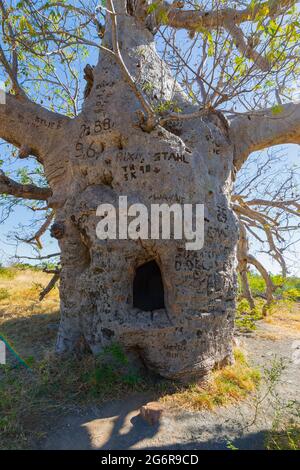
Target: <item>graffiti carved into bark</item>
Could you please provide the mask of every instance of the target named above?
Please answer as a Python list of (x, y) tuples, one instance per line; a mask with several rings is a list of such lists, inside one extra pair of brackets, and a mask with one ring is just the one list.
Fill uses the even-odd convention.
[[(168, 128), (157, 126), (150, 132), (145, 132), (139, 123), (139, 102), (122, 76), (119, 65), (105, 53), (94, 72), (94, 84), (82, 114), (66, 131), (72, 135), (72, 144), (55, 150), (54, 161), (60, 154), (60, 160), (66, 161), (62, 169), (54, 170), (51, 164), (49, 178), (55, 188), (53, 199), (57, 209), (56, 226), (64, 224), (65, 235), (60, 238), (63, 267), (61, 277), (62, 318), (57, 349), (64, 352), (73, 348), (82, 334), (94, 353), (112, 341), (121, 342), (126, 348), (136, 350), (146, 364), (161, 375), (172, 378), (205, 373), (215, 365), (231, 360), (231, 338), (233, 326), (235, 287), (235, 264), (234, 251), (237, 238), (237, 226), (232, 212), (229, 208), (229, 198), (232, 181), (233, 147), (229, 140), (227, 128), (215, 114), (185, 122), (175, 122)], [(128, 196), (128, 204), (141, 203), (150, 209), (150, 204), (205, 204), (205, 245), (201, 251), (186, 251), (184, 240), (98, 240), (96, 234), (96, 208), (101, 203), (111, 203), (117, 208), (120, 195)], [(138, 84), (142, 88), (150, 82), (152, 96), (156, 95), (158, 101), (172, 99), (173, 86), (177, 87), (176, 100), (187, 112), (193, 110), (156, 53), (151, 32), (140, 27), (129, 15), (118, 27), (124, 32), (126, 47), (122, 55), (131, 73), (138, 77)], [(139, 278), (142, 265), (145, 265), (146, 286)], [(146, 272), (148, 262), (156, 263), (155, 268)]]
[[(202, 376), (215, 366), (232, 361), (232, 340), (236, 286), (236, 249), (239, 228), (230, 203), (232, 187), (236, 173), (252, 151), (286, 142), (300, 143), (300, 109), (298, 104), (282, 104), (280, 116), (274, 116), (271, 110), (258, 111), (253, 115), (238, 116), (229, 123), (220, 112), (207, 105), (202, 109), (192, 103), (176, 82), (166, 64), (156, 52), (154, 37), (154, 15), (148, 15), (144, 2), (118, 1), (108, 1), (107, 22), (98, 65), (84, 69), (87, 83), (84, 106), (80, 115), (73, 119), (53, 113), (35, 104), (18, 92), (18, 82), (14, 83), (17, 96), (7, 95), (6, 105), (0, 107), (0, 129), (2, 138), (20, 148), (20, 156), (33, 155), (44, 165), (49, 190), (17, 184), (4, 175), (0, 176), (1, 191), (18, 197), (23, 194), (30, 199), (46, 199), (55, 212), (55, 220), (50, 233), (58, 240), (61, 250), (60, 296), (61, 300), (61, 320), (56, 350), (61, 353), (75, 350), (83, 339), (95, 354), (111, 342), (119, 342), (129, 351), (133, 351), (149, 368), (168, 378), (185, 379), (195, 375)], [(202, 250), (186, 251), (185, 240), (99, 240), (96, 235), (97, 207), (104, 202), (118, 207), (119, 196), (127, 196), (129, 204), (142, 203), (150, 210), (151, 204), (205, 204), (205, 241)], [(215, 29), (220, 24), (211, 13), (185, 12), (175, 6), (166, 19), (172, 27), (192, 30), (199, 26)], [(218, 19), (228, 30), (229, 20), (239, 24), (248, 19), (249, 13), (229, 11)], [(240, 265), (245, 261), (240, 255)]]

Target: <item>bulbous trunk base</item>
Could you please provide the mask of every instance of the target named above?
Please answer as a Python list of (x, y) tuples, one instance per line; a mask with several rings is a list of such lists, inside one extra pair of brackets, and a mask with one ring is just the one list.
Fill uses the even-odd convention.
[[(196, 375), (201, 377), (214, 367), (232, 361), (232, 339), (236, 280), (235, 273), (235, 250), (238, 229), (230, 204), (233, 161), (233, 150), (224, 120), (213, 114), (184, 121), (172, 121), (168, 127), (157, 126), (148, 133), (140, 125), (141, 104), (121, 73), (119, 64), (109, 55), (104, 54), (99, 66), (94, 69), (94, 83), (81, 115), (76, 120), (72, 129), (72, 145), (66, 144), (56, 155), (66, 155), (69, 172), (62, 177), (49, 168), (49, 173), (58, 189), (54, 191), (57, 202), (56, 223), (63, 225), (63, 235), (59, 241), (62, 253), (61, 292), (61, 322), (57, 346), (59, 353), (78, 348), (82, 338), (95, 354), (113, 342), (119, 342), (127, 351), (134, 351), (149, 368), (167, 378), (184, 380)], [(149, 215), (153, 204), (203, 204), (205, 208), (204, 229), (204, 248), (187, 252), (185, 240), (140, 239), (136, 240), (98, 240), (96, 229), (99, 219), (95, 213), (99, 204), (108, 203), (118, 208), (119, 196), (126, 196), (130, 205), (138, 203), (147, 208)], [(120, 16), (119, 27), (123, 58), (132, 75), (136, 78), (140, 89), (148, 93), (153, 108), (169, 110), (168, 106), (175, 106), (186, 112), (195, 111), (161, 59), (157, 55), (152, 34), (130, 16)], [(147, 282), (139, 275), (149, 261), (153, 269), (152, 273), (145, 268)], [(107, 41), (111, 35), (108, 27)]]
[[(223, 313), (199, 314), (196, 319), (184, 326), (161, 326), (158, 317), (167, 316), (164, 310), (153, 311), (154, 319), (150, 319), (150, 314), (139, 312), (140, 321), (142, 315), (147, 318), (144, 325), (138, 325), (134, 328), (130, 325), (122, 325), (125, 331), (120, 334), (116, 333), (119, 325), (105, 322), (96, 335), (101, 337), (101, 342), (91, 345), (94, 353), (100, 352), (103, 347), (112, 343), (121, 345), (130, 358), (132, 352), (135, 360), (139, 359), (141, 364), (153, 372), (165, 378), (183, 382), (201, 378), (217, 367), (222, 367), (233, 362), (232, 340), (234, 311)], [(86, 339), (78, 334), (70, 335), (73, 326), (65, 324), (61, 326), (57, 344), (57, 352), (62, 353), (73, 351), (86, 351)], [(134, 310), (133, 315), (138, 314)]]
[[(226, 231), (213, 229), (211, 222), (207, 222), (205, 247), (199, 251), (186, 251), (182, 240), (112, 240), (100, 241), (95, 238), (89, 250), (83, 246), (75, 227), (70, 224), (66, 229), (70, 235), (63, 243), (63, 265), (61, 283), (62, 316), (57, 346), (58, 353), (75, 350), (82, 346), (82, 339), (95, 355), (112, 343), (120, 343), (127, 352), (134, 352), (149, 369), (166, 378), (184, 381), (207, 374), (214, 367), (232, 362), (232, 338), (234, 323), (235, 299), (234, 251), (227, 237), (227, 247), (225, 238)], [(94, 186), (88, 190), (85, 201), (103, 200), (103, 190)], [(85, 222), (85, 234), (91, 221), (88, 217)], [(90, 191), (96, 194), (98, 189), (102, 196), (91, 197)], [(90, 237), (95, 226), (95, 221), (90, 227)], [(79, 204), (84, 213), (82, 199)]]

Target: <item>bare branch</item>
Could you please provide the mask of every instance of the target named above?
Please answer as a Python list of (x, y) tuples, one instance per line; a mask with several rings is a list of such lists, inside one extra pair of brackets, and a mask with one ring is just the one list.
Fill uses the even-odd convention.
[(60, 253), (52, 253), (52, 254), (41, 256), (36, 257), (20, 256), (15, 255), (15, 258), (18, 259), (25, 259), (29, 260), (40, 261), (44, 260), (49, 259), (60, 256), (62, 254)]
[(238, 266), (238, 270), (240, 274), (241, 278), (242, 288), (242, 293), (243, 297), (247, 300), (250, 306), (251, 310), (254, 310), (255, 304), (251, 292), (250, 288), (247, 274), (248, 270), (248, 252), (249, 248), (248, 244), (248, 240), (244, 224), (240, 222), (240, 227), (239, 240), (237, 250)]
[(50, 214), (43, 223), (42, 225), (36, 233), (29, 239), (25, 239), (18, 237), (16, 237), (17, 240), (30, 244), (36, 244), (37, 248), (41, 250), (43, 247), (41, 242), (41, 238), (44, 233), (46, 232), (50, 225), (55, 215), (55, 211), (52, 211)]
[(296, 0), (284, 0), (278, 1), (271, 0), (264, 2), (257, 2), (253, 7), (249, 6), (242, 10), (237, 10), (232, 8), (216, 9), (206, 11), (200, 10), (184, 10), (180, 8), (173, 8), (168, 2), (163, 2), (163, 6), (157, 9), (157, 17), (159, 17), (164, 10), (164, 21), (171, 27), (178, 29), (184, 29), (194, 31), (203, 28), (210, 30), (218, 29), (219, 28), (226, 23), (232, 23), (239, 25), (245, 22), (253, 20), (263, 11), (267, 8), (271, 17), (275, 17), (285, 12), (290, 7), (300, 2)]
[(55, 287), (56, 283), (59, 281), (60, 275), (59, 273), (55, 273), (48, 284), (45, 288), (40, 294), (39, 296), (39, 300), (41, 301), (45, 298), (47, 294), (49, 294), (51, 290)]
[(252, 255), (249, 254), (247, 260), (248, 258), (248, 263), (252, 264), (258, 271), (260, 273), (264, 280), (266, 285), (266, 289), (267, 305), (270, 305), (274, 299), (273, 297), (273, 293), (276, 289), (273, 283), (269, 274), (262, 264)]
[(49, 147), (57, 138), (65, 133), (65, 128), (72, 120), (65, 116), (49, 111), (41, 106), (29, 100), (24, 101), (20, 101), (14, 96), (7, 94), (5, 96), (5, 104), (0, 104), (0, 137), (19, 148), (26, 148), (28, 153), (37, 157), (42, 162)]
[(0, 193), (10, 195), (19, 198), (27, 199), (32, 200), (42, 200), (47, 201), (50, 196), (51, 198), (52, 192), (50, 188), (43, 188), (30, 184), (22, 184), (15, 181), (6, 176), (2, 170), (0, 170)]
[(252, 152), (280, 144), (284, 144), (293, 143), (300, 144), (300, 103), (289, 103), (284, 105), (280, 105), (260, 112), (245, 114), (235, 119), (231, 122), (230, 131), (231, 136), (235, 149), (235, 154), (234, 163), (237, 169), (240, 169), (242, 165)]

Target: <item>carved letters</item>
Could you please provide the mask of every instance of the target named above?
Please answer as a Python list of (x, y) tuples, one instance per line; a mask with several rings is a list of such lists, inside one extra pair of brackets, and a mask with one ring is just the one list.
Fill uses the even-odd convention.
[[(27, 121), (27, 125), (31, 127), (37, 128), (44, 127), (48, 129), (57, 129), (57, 130), (62, 128), (62, 120), (54, 121), (49, 121), (38, 116), (35, 116), (34, 120), (32, 121)], [(18, 114), (18, 118), (20, 122), (24, 122), (25, 118), (22, 114)]]

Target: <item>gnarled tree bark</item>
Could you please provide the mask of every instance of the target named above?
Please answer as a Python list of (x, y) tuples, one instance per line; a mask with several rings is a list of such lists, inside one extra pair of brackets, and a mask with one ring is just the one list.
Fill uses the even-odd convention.
[[(252, 151), (279, 143), (300, 142), (300, 104), (285, 105), (281, 114), (275, 115), (270, 110), (236, 118), (229, 126), (223, 116), (209, 108), (201, 109), (190, 102), (155, 49), (153, 30), (158, 21), (157, 14), (147, 15), (146, 2), (111, 0), (107, 4), (108, 11), (106, 28), (98, 63), (93, 70), (93, 78), (81, 114), (72, 120), (49, 112), (26, 100), (7, 95), (7, 106), (0, 106), (0, 137), (20, 147), (27, 145), (43, 164), (51, 193), (47, 204), (55, 209), (55, 225), (52, 232), (58, 239), (61, 251), (60, 296), (61, 300), (61, 320), (56, 350), (61, 353), (74, 350), (82, 336), (93, 352), (97, 353), (106, 345), (116, 341), (137, 352), (149, 367), (165, 377), (179, 379), (204, 375), (215, 366), (232, 361), (232, 341), (236, 287), (236, 252), (239, 228), (231, 203), (231, 194), (235, 173)], [(96, 235), (96, 208), (103, 202), (117, 205), (120, 195), (127, 195), (129, 204), (142, 202), (149, 210), (152, 203), (205, 204), (205, 244), (201, 251), (185, 251), (185, 240), (99, 240)], [(154, 259), (161, 270), (164, 292), (164, 308), (154, 311), (147, 311), (134, 307), (133, 286), (137, 268)], [(183, 11), (168, 6), (167, 20), (171, 27), (193, 29), (203, 26), (208, 29), (218, 26), (230, 29), (228, 21), (238, 25), (255, 13), (246, 10), (218, 12), (218, 19), (210, 12)], [(162, 120), (154, 113), (158, 103), (176, 102), (182, 113), (166, 113)], [(240, 263), (251, 262), (261, 271), (258, 261), (240, 251)], [(145, 95), (146, 84), (151, 85), (151, 94)], [(283, 8), (294, 2), (279, 2)]]

